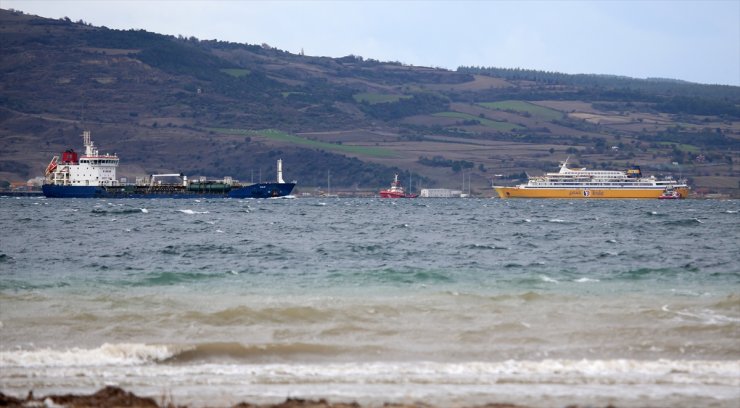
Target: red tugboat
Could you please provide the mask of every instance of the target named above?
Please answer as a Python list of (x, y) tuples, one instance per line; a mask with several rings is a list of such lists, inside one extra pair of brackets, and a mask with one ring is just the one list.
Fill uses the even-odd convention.
[(416, 194), (409, 194), (405, 193), (403, 188), (400, 184), (398, 178), (398, 174), (395, 174), (394, 180), (391, 184), (390, 188), (382, 190), (379, 193), (381, 198), (415, 198), (419, 196)]

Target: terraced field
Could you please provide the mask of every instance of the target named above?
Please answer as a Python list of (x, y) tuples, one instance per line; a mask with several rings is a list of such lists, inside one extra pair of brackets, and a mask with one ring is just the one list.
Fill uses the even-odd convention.
[(512, 100), (507, 101), (478, 103), (480, 104), (478, 105), (491, 109), (507, 111), (511, 111), (519, 113), (525, 113), (547, 121), (557, 120), (563, 118), (563, 113), (557, 110), (541, 106), (526, 101)]
[(505, 122), (492, 120), (460, 112), (439, 112), (431, 116), (460, 119), (464, 121), (477, 121), (482, 125), (498, 131), (511, 131), (516, 129), (520, 129), (523, 127), (516, 124)]
[(382, 158), (396, 157), (396, 153), (390, 150), (382, 148), (365, 146), (338, 144), (340, 143), (331, 143), (313, 140), (293, 135), (283, 131), (272, 129), (256, 130), (215, 128), (213, 130), (223, 134), (234, 134), (267, 139), (274, 142), (283, 142), (288, 144), (340, 153), (369, 157)]

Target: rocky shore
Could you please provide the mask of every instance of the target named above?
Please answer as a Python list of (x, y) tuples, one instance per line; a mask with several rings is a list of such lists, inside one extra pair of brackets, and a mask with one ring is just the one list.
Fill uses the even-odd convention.
[[(32, 392), (25, 398), (17, 398), (0, 393), (0, 407), (18, 407), (29, 408), (33, 407), (56, 408), (66, 407), (71, 408), (96, 408), (100, 407), (113, 408), (125, 407), (132, 408), (187, 408), (179, 404), (163, 401), (158, 402), (153, 398), (141, 397), (117, 387), (109, 386), (89, 395), (80, 395), (68, 394), (60, 395), (34, 396)], [(363, 408), (357, 403), (333, 403), (323, 400), (288, 399), (281, 403), (265, 405), (253, 404), (243, 402), (235, 405), (231, 408)], [(383, 408), (434, 408), (434, 404), (420, 403), (410, 404), (384, 404)], [(521, 406), (509, 404), (499, 404), (493, 403), (470, 408), (526, 408)]]

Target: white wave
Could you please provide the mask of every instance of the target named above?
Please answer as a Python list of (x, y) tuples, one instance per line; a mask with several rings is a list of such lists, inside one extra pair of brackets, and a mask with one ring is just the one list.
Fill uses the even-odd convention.
[[(368, 406), (382, 406), (386, 402), (399, 403), (417, 400), (435, 401), (437, 406), (481, 406), (492, 401), (506, 400), (527, 406), (564, 406), (575, 403), (579, 406), (601, 406), (610, 401), (620, 406), (631, 407), (653, 406), (670, 407), (710, 406), (720, 408), (736, 408), (740, 395), (740, 361), (676, 360), (553, 360), (536, 361), (511, 360), (494, 362), (395, 362), (391, 361), (331, 363), (217, 364), (158, 364), (149, 366), (12, 368), (0, 370), (0, 381), (9, 395), (26, 396), (32, 381), (35, 395), (42, 395), (61, 390), (78, 390), (88, 394), (97, 391), (101, 384), (126, 384), (126, 389), (141, 395), (160, 395), (165, 389), (181, 404), (197, 406), (232, 406), (235, 401), (246, 399), (266, 404), (281, 402), (288, 396), (311, 399), (327, 398), (336, 401), (355, 401)], [(232, 398), (223, 399), (226, 393)]]
[(600, 280), (596, 279), (589, 278), (585, 277), (581, 277), (583, 278), (576, 279), (575, 282), (582, 283), (596, 282), (600, 282)]
[(559, 283), (559, 281), (555, 279), (549, 277), (545, 275), (541, 275), (540, 277), (542, 281), (550, 283)]
[(497, 362), (479, 362), (445, 363), (434, 362), (396, 363), (381, 362), (375, 363), (312, 365), (287, 365), (281, 364), (250, 367), (258, 377), (269, 378), (295, 376), (296, 382), (307, 381), (355, 382), (378, 381), (400, 383), (441, 383), (452, 384), (537, 383), (544, 382), (551, 383), (584, 384), (597, 383), (605, 379), (618, 384), (641, 384), (650, 380), (681, 384), (713, 383), (740, 387), (740, 361), (686, 361), (666, 360), (648, 361), (621, 359), (611, 360), (585, 360), (553, 360), (531, 361), (512, 360)]
[(552, 220), (548, 220), (548, 222), (555, 223), (562, 223), (566, 222), (565, 220), (561, 219), (550, 219)]
[[(425, 361), (403, 362), (392, 361), (329, 363), (208, 364), (182, 365), (158, 364), (149, 366), (147, 370), (182, 374), (189, 371), (208, 375), (210, 381), (227, 381), (247, 375), (255, 382), (266, 384), (361, 384), (365, 383), (485, 385), (496, 384), (556, 384), (581, 385), (606, 383), (626, 385), (662, 383), (683, 385), (698, 384), (740, 387), (740, 360), (638, 360), (628, 359), (594, 360), (546, 359), (540, 360), (472, 361), (468, 362), (437, 362)], [(6, 354), (21, 355), (18, 351), (2, 352), (3, 368), (16, 370), (20, 367), (78, 368), (83, 371), (88, 367), (103, 366), (119, 366), (126, 373), (141, 375), (154, 375), (136, 368), (134, 372), (124, 368), (163, 360), (171, 356), (168, 347), (126, 344), (110, 345), (106, 344), (97, 349), (88, 350), (76, 349), (68, 351), (36, 351), (37, 357), (43, 354), (47, 364), (38, 364), (39, 359), (21, 364), (5, 364)], [(86, 361), (92, 357), (98, 359), (94, 362)]]
[(141, 212), (144, 213), (149, 213), (149, 211), (145, 208), (141, 208)]
[(709, 309), (703, 309), (698, 311), (678, 311), (674, 312), (676, 315), (695, 320), (707, 325), (721, 325), (733, 323), (740, 323), (740, 319), (733, 317), (723, 315)]
[(210, 212), (208, 211), (196, 211), (189, 209), (184, 209), (178, 210), (178, 211), (185, 214), (207, 214)]
[(165, 345), (151, 345), (131, 343), (110, 344), (106, 343), (97, 348), (91, 349), (74, 348), (62, 350), (47, 349), (0, 351), (0, 367), (40, 367), (99, 366), (123, 366), (140, 365), (164, 360), (173, 356), (175, 352)]

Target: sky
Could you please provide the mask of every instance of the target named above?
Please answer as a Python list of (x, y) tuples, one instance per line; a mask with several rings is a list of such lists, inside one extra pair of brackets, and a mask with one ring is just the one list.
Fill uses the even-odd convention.
[(383, 61), (396, 61), (410, 65), (455, 69), (460, 66), (472, 66), (531, 69), (576, 74), (580, 73), (679, 79), (698, 83), (740, 86), (740, 0), (620, 0), (541, 1), (477, 0), (273, 0), (0, 0), (0, 7), (51, 18), (64, 17), (114, 29), (142, 29), (158, 33), (252, 44), (266, 44), (285, 51), (315, 56), (343, 57), (350, 54)]

